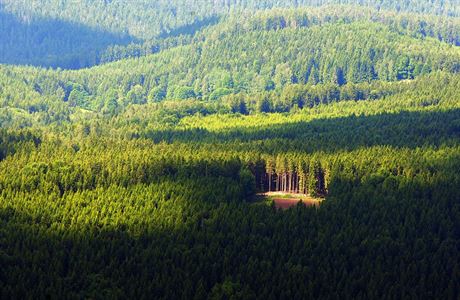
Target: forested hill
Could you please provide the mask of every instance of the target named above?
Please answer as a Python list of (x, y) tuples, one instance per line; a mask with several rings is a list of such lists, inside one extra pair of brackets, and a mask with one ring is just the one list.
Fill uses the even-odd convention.
[[(256, 1), (192, 1), (188, 0), (160, 1), (139, 0), (135, 1), (118, 0), (108, 1), (65, 1), (37, 0), (31, 1), (1, 0), (0, 5), (0, 36), (2, 40), (0, 58), (0, 63), (27, 64), (74, 69), (90, 66), (112, 60), (123, 58), (123, 53), (127, 52), (132, 55), (156, 52), (161, 45), (161, 39), (173, 36), (192, 34), (199, 29), (216, 23), (219, 17), (225, 16), (232, 11), (266, 9), (278, 7), (320, 6), (326, 4), (343, 4), (358, 5), (380, 9), (448, 16), (460, 16), (458, 0), (438, 1), (386, 1), (330, 0), (326, 1), (310, 0), (292, 0), (276, 1), (272, 0)], [(118, 46), (129, 46), (120, 50)]]
[(142, 39), (152, 38), (162, 33), (168, 33), (179, 28), (216, 15), (226, 13), (233, 9), (268, 9), (278, 7), (289, 7), (316, 6), (332, 4), (339, 4), (358, 5), (380, 9), (450, 16), (460, 16), (460, 9), (457, 0), (434, 1), (430, 0), (412, 0), (408, 1), (400, 0), (385, 0), (381, 1), (361, 0), (274, 0), (236, 0), (198, 1), (184, 0), (160, 1), (140, 0), (132, 1), (122, 0), (73, 1), (69, 0), (55, 1), (51, 0), (2, 0), (4, 10), (27, 20), (32, 20), (36, 17), (58, 19), (73, 22), (114, 33), (125, 34)]
[[(340, 7), (297, 9), (279, 9), (260, 12), (238, 20), (236, 15), (232, 15), (223, 22), (199, 32), (187, 44), (178, 46), (170, 45), (158, 53), (138, 58), (131, 58), (87, 69), (74, 71), (46, 70), (36, 68), (4, 66), (0, 68), (0, 82), (3, 107), (14, 108), (27, 114), (49, 114), (49, 108), (67, 115), (80, 109), (112, 115), (123, 112), (130, 105), (156, 104), (166, 100), (181, 100), (190, 98), (208, 101), (216, 105), (233, 106), (232, 110), (247, 112), (284, 112), (293, 109), (341, 100), (379, 98), (395, 93), (410, 86), (407, 81), (439, 72), (454, 74), (460, 73), (460, 26), (457, 19), (446, 19), (408, 14), (400, 15), (368, 9)], [(53, 121), (54, 117), (42, 119), (45, 123)], [(14, 90), (22, 90), (24, 94), (18, 95)]]

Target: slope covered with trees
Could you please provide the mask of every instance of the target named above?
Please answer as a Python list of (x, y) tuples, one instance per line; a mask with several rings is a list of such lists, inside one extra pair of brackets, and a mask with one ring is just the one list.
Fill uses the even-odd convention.
[[(131, 104), (142, 104), (189, 98), (195, 98), (217, 102), (244, 102), (247, 110), (272, 111), (287, 111), (294, 105), (277, 100), (295, 97), (305, 93), (304, 86), (318, 85), (315, 89), (308, 88), (312, 96), (296, 106), (303, 107), (342, 99), (381, 98), (404, 84), (395, 85), (388, 83), (408, 80), (440, 70), (454, 74), (460, 71), (460, 61), (458, 21), (454, 19), (447, 22), (441, 19), (408, 15), (403, 18), (390, 13), (352, 8), (335, 7), (326, 9), (280, 10), (261, 12), (252, 17), (244, 18), (244, 22), (237, 21), (236, 15), (224, 22), (196, 34), (193, 39), (180, 41), (173, 39), (159, 53), (145, 57), (129, 59), (85, 70), (73, 71), (45, 71), (33, 68), (1, 67), (2, 74), (6, 74), (4, 91), (17, 89), (11, 82), (14, 78), (21, 89), (30, 93), (36, 101), (40, 97), (47, 98), (39, 103), (49, 103), (51, 99), (72, 109), (76, 107), (111, 114), (118, 113)], [(14, 91), (11, 96), (3, 97), (8, 101), (3, 105), (24, 109), (28, 98), (14, 100)], [(379, 91), (374, 95), (365, 95), (358, 90)], [(34, 112), (38, 110), (35, 104), (28, 104)], [(176, 42), (186, 45), (176, 47)]]
[[(180, 38), (181, 26), (226, 12), (233, 6), (255, 9), (294, 5), (294, 1), (217, 1), (203, 3), (194, 17), (178, 19), (196, 6), (198, 1), (80, 1), (72, 7), (68, 1), (35, 1), (25, 10), (23, 1), (2, 1), (5, 10), (26, 19), (34, 15), (71, 23), (86, 8), (88, 19), (83, 19), (89, 36), (74, 53), (84, 52), (95, 31), (90, 22), (104, 19), (106, 31), (100, 34), (100, 61), (122, 60), (82, 70), (58, 70), (0, 64), (0, 299), (47, 298), (266, 299), (354, 299), (387, 298), (458, 299), (460, 295), (460, 59), (458, 18), (444, 16), (456, 14), (455, 1), (443, 1), (432, 5), (432, 1), (358, 1), (364, 5), (429, 13), (433, 16), (343, 6), (230, 12), (214, 25)], [(259, 199), (258, 192), (303, 193), (324, 199), (316, 208), (300, 204), (287, 210), (278, 210), (272, 201)], [(160, 35), (163, 30), (174, 35), (137, 45), (117, 45), (103, 51), (113, 38), (107, 32), (129, 39)], [(140, 28), (149, 17), (164, 21), (161, 26), (153, 22), (148, 32)], [(316, 5), (325, 1), (295, 1), (296, 5)], [(56, 38), (65, 49), (67, 41)]]
[[(136, 116), (128, 123), (122, 118), (101, 123), (76, 123), (75, 127), (56, 133), (44, 128), (38, 133), (23, 134), (4, 133), (4, 145), (11, 145), (0, 163), (2, 254), (2, 298), (48, 295), (84, 297), (133, 297), (153, 295), (157, 298), (195, 297), (278, 298), (330, 297), (336, 294), (352, 298), (382, 297), (416, 293), (428, 297), (456, 298), (458, 294), (459, 183), (459, 115), (458, 100), (456, 96), (435, 106), (414, 106), (408, 103), (409, 110), (390, 100), (381, 104), (374, 100), (333, 104), (317, 111), (306, 110), (294, 115), (217, 116), (184, 118), (180, 124), (167, 130), (141, 130)], [(254, 192), (268, 190), (300, 190), (328, 196), (320, 208), (296, 207), (283, 213), (270, 206), (250, 203)], [(347, 114), (364, 110), (364, 115)], [(35, 134), (42, 138), (33, 140)]]
[(161, 39), (170, 36), (189, 35), (204, 27), (217, 22), (220, 17), (224, 17), (233, 12), (252, 11), (260, 9), (312, 6), (321, 6), (327, 4), (344, 4), (381, 9), (446, 16), (459, 16), (458, 0), (430, 1), (384, 1), (330, 0), (326, 1), (310, 0), (292, 0), (276, 1), (272, 0), (256, 1), (192, 1), (188, 0), (160, 1), (138, 0), (134, 1), (116, 0), (106, 1), (36, 0), (32, 1), (2, 0), (0, 4), (0, 38), (2, 38), (0, 63), (25, 64), (73, 69), (81, 68), (121, 58), (120, 53), (131, 56), (156, 52)]

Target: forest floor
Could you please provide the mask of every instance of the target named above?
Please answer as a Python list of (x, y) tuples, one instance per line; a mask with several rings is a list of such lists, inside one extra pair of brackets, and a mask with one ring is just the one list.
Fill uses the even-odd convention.
[(258, 196), (266, 201), (274, 202), (276, 208), (281, 209), (287, 209), (298, 204), (301, 200), (305, 205), (310, 206), (314, 206), (312, 205), (319, 206), (320, 202), (324, 200), (323, 198), (316, 198), (309, 195), (303, 194), (292, 193), (276, 192), (268, 192), (264, 193), (259, 193)]

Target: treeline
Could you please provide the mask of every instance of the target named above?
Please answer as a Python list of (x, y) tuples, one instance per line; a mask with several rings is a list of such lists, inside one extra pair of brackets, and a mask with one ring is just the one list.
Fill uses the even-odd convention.
[(319, 160), (294, 157), (279, 156), (274, 159), (270, 158), (265, 161), (265, 172), (259, 173), (261, 170), (255, 170), (256, 178), (260, 185), (259, 187), (261, 192), (274, 192), (295, 193), (308, 194), (315, 197), (320, 196), (325, 196), (328, 191), (328, 175), (329, 170), (321, 166), (321, 164)]
[[(4, 128), (19, 128), (44, 125), (69, 126), (73, 123), (82, 123), (95, 128), (97, 122), (99, 127), (111, 131), (112, 135), (121, 135), (103, 125), (108, 118), (116, 121), (109, 126), (122, 129), (118, 132), (125, 132), (121, 136), (138, 135), (148, 129), (166, 129), (181, 122), (185, 118), (196, 115), (203, 116), (214, 114), (249, 114), (281, 112), (290, 112), (305, 116), (297, 121), (309, 120), (309, 116), (317, 112), (333, 115), (350, 115), (355, 113), (362, 114), (382, 112), (397, 112), (403, 110), (414, 110), (426, 108), (449, 108), (458, 107), (458, 90), (460, 86), (459, 76), (446, 73), (433, 73), (411, 81), (391, 82), (376, 81), (369, 83), (347, 83), (341, 86), (337, 84), (319, 84), (315, 85), (289, 84), (281, 90), (273, 90), (268, 92), (228, 94), (214, 101), (204, 101), (195, 99), (181, 100), (165, 100), (157, 102), (138, 103), (134, 105), (128, 102), (123, 104), (111, 98), (100, 108), (101, 114), (90, 110), (87, 100), (89, 96), (81, 85), (75, 83), (67, 87), (61, 82), (55, 82), (46, 77), (36, 77), (35, 84), (23, 80), (22, 73), (6, 68), (0, 78), (0, 94), (3, 108), (0, 109), (1, 123)], [(238, 122), (243, 119), (231, 119), (231, 123)], [(130, 100), (137, 99), (131, 92)], [(60, 91), (51, 96), (53, 90)], [(194, 120), (203, 123), (199, 117)], [(25, 78), (35, 78), (29, 74)], [(272, 118), (273, 123), (280, 122)], [(115, 93), (114, 98), (119, 96)]]
[(348, 83), (341, 86), (337, 84), (332, 83), (313, 85), (292, 84), (286, 86), (280, 91), (275, 91), (250, 94), (243, 93), (226, 95), (221, 98), (222, 105), (229, 109), (229, 112), (242, 114), (255, 113), (283, 112), (296, 111), (306, 108), (312, 108), (322, 105), (326, 105), (338, 102), (345, 101), (380, 100), (393, 98), (396, 101), (404, 101), (404, 97), (413, 100), (413, 105), (417, 105), (425, 107), (437, 105), (444, 102), (456, 101), (455, 91), (459, 86), (458, 76), (450, 76), (446, 74), (438, 73), (421, 77), (416, 80), (396, 83), (394, 82), (376, 81), (369, 83)]
[(311, 108), (321, 105), (327, 105), (335, 102), (344, 101), (379, 100), (397, 94), (407, 92), (415, 83), (405, 83), (401, 84), (388, 82), (376, 81), (371, 83), (360, 83), (356, 84), (352, 83), (345, 84), (341, 86), (335, 83), (312, 85), (293, 84), (285, 86), (281, 91), (275, 91), (252, 94), (247, 94), (243, 93), (226, 95), (222, 97), (222, 104), (228, 107), (232, 113), (236, 113), (247, 114), (251, 112), (267, 113), (272, 112), (286, 112), (293, 111), (305, 108)]

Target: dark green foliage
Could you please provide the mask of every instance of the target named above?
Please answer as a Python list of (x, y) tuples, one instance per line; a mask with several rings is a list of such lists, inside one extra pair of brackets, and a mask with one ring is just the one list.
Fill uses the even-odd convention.
[(62, 20), (42, 18), (33, 18), (30, 20), (16, 16), (2, 10), (0, 2), (0, 37), (2, 41), (0, 45), (0, 63), (19, 64), (31, 64), (56, 68), (77, 69), (98, 64), (100, 61), (100, 57), (110, 45), (117, 44), (123, 46), (137, 40), (125, 34), (119, 34), (107, 32), (103, 29), (97, 29), (76, 23)]
[(175, 86), (173, 90), (173, 96), (170, 98), (180, 99), (184, 99), (193, 98), (196, 96), (194, 91), (193, 88), (186, 86)]
[[(64, 1), (39, 0), (24, 8), (25, 1), (3, 0), (1, 9), (19, 17), (43, 40), (36, 54), (59, 48), (66, 52), (73, 43), (71, 35), (53, 42), (54, 34), (48, 40), (35, 21), (52, 18), (79, 41), (83, 38), (63, 24), (97, 24), (116, 34), (97, 33), (96, 52), (86, 53), (86, 42), (64, 56), (61, 52), (52, 57), (30, 53), (36, 44), (26, 44), (22, 59), (53, 66), (72, 60), (71, 68), (118, 60), (122, 61), (87, 69), (68, 71), (0, 65), (0, 299), (82, 298), (229, 299), (459, 299), (460, 284), (460, 63), (458, 19), (343, 6), (249, 11), (238, 8), (264, 8), (335, 3), (340, 1)], [(459, 15), (454, 1), (364, 1), (344, 2), (392, 9), (446, 15)], [(270, 199), (261, 199), (264, 192), (297, 193), (324, 199), (316, 208), (300, 203), (286, 210), (278, 210)], [(129, 35), (137, 38), (168, 37), (135, 44), (106, 46)], [(0, 29), (0, 35), (23, 32), (24, 28), (10, 31), (8, 26)], [(83, 60), (73, 61), (75, 53)], [(15, 48), (1, 54), (9, 56)]]
[[(180, 117), (168, 130), (147, 130), (150, 112), (141, 104), (119, 116), (88, 124), (80, 122), (57, 138), (50, 128), (43, 127), (39, 133), (3, 131), (2, 146), (3, 160), (0, 165), (1, 272), (3, 298), (36, 297), (50, 294), (65, 297), (117, 296), (130, 298), (153, 295), (157, 298), (196, 298), (229, 295), (245, 298), (277, 297), (326, 298), (336, 294), (352, 298), (378, 298), (416, 293), (428, 297), (458, 297), (459, 185), (459, 135), (458, 80), (442, 76), (417, 83), (409, 101), (406, 94), (396, 94), (387, 99), (338, 103), (322, 106), (315, 111), (305, 108), (297, 114), (225, 115), (184, 117), (174, 103), (162, 103), (162, 112)], [(256, 189), (306, 192), (327, 197), (319, 208), (306, 208), (301, 205), (286, 211), (277, 211), (272, 207), (250, 203)], [(191, 100), (181, 100), (182, 110), (198, 111), (202, 109)], [(434, 105), (425, 105), (436, 94), (440, 99)], [(355, 116), (362, 109), (368, 115)]]
[[(7, 298), (31, 296), (88, 297), (101, 294), (134, 297), (153, 295), (157, 298), (166, 298), (235, 295), (242, 298), (290, 295), (319, 298), (337, 294), (354, 298), (381, 297), (406, 293), (439, 297), (458, 296), (458, 199), (460, 149), (456, 146), (405, 148), (383, 146), (346, 152), (285, 155), (282, 148), (278, 148), (280, 167), (289, 172), (289, 162), (306, 159), (311, 193), (322, 193), (327, 186), (329, 197), (320, 208), (296, 207), (284, 212), (265, 206), (247, 204), (256, 184), (252, 173), (243, 165), (256, 166), (262, 152), (235, 151), (232, 147), (222, 153), (217, 144), (199, 151), (191, 144), (156, 144), (143, 140), (136, 141), (80, 140), (77, 153), (73, 147), (46, 142), (1, 163), (2, 171), (0, 182), (2, 189), (0, 214), (2, 238), (2, 296)], [(233, 158), (240, 155), (245, 161)]]
[(269, 99), (266, 94), (263, 94), (259, 96), (256, 103), (256, 111), (262, 113), (267, 113), (271, 111), (271, 104)]
[(158, 86), (151, 89), (148, 95), (148, 100), (151, 102), (159, 102), (165, 98), (167, 94), (163, 87)]
[(9, 155), (16, 153), (18, 151), (29, 151), (39, 145), (41, 142), (39, 135), (32, 132), (28, 130), (17, 130), (12, 132), (7, 130), (2, 129), (0, 132), (0, 161), (4, 159)]

